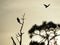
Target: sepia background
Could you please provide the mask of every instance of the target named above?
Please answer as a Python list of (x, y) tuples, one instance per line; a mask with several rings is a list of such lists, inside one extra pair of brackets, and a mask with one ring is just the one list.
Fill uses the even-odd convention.
[[(33, 26), (31, 25), (38, 24), (36, 25), (41, 25), (43, 21), (48, 21), (46, 22), (51, 21), (53, 21), (55, 23), (59, 23), (60, 25), (60, 0), (0, 0), (0, 45), (13, 45), (11, 38), (12, 35), (17, 43), (17, 45), (18, 45), (18, 43), (15, 37), (16, 37), (17, 32), (18, 33), (21, 26), (20, 23), (19, 25), (16, 19), (17, 17), (22, 18), (22, 16), (25, 12), (25, 18), (24, 27), (22, 32), (24, 32), (23, 38), (23, 42), (22, 45), (29, 45), (29, 43), (31, 39), (29, 37), (28, 30)], [(49, 4), (51, 5), (47, 8), (45, 8), (43, 4)], [(60, 40), (57, 41), (60, 43)], [(38, 41), (38, 38), (37, 39)]]

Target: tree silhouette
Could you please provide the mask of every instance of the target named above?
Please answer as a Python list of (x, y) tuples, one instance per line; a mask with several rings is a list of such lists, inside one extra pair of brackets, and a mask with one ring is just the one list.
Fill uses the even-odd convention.
[[(22, 45), (22, 37), (24, 33), (22, 33), (23, 28), (24, 24), (24, 18), (25, 20), (24, 16), (25, 18), (25, 14), (24, 12), (23, 18), (19, 19), (17, 16), (17, 22), (21, 25), (20, 32), (19, 34), (18, 32), (18, 36), (16, 33), (16, 38), (19, 44), (20, 45)], [(16, 45), (16, 43), (11, 35), (12, 42), (13, 40), (13, 45)], [(18, 37), (20, 37), (20, 42), (18, 38)], [(22, 23), (21, 21), (22, 19)]]
[[(45, 20), (42, 25), (39, 26), (35, 24), (36, 25), (31, 26), (33, 27), (27, 32), (30, 34), (30, 38), (31, 38), (36, 35), (38, 35), (44, 39), (46, 41), (47, 39), (47, 45), (49, 45), (50, 42), (53, 38), (55, 42), (54, 42), (56, 45), (55, 41), (56, 43), (55, 38), (55, 37), (60, 36), (60, 34), (55, 33), (59, 30), (55, 30), (59, 28), (60, 28), (60, 24), (56, 24), (51, 21), (47, 23)], [(50, 34), (51, 30), (53, 32), (54, 36), (53, 36), (50, 38), (49, 39), (51, 32)], [(44, 33), (45, 31), (45, 35), (43, 35), (41, 34), (43, 29)], [(35, 33), (35, 31), (37, 31), (38, 29), (39, 33), (40, 34)]]
[(45, 45), (45, 43), (43, 42), (39, 43), (35, 41), (31, 41), (29, 45)]

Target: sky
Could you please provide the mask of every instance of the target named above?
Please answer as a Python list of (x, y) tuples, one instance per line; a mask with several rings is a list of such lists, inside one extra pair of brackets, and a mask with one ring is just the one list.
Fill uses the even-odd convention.
[[(49, 21), (53, 21), (54, 23), (59, 23), (60, 24), (60, 0), (0, 0), (0, 45), (14, 45), (12, 44), (11, 36), (13, 36), (15, 40), (17, 39), (15, 37), (16, 37), (16, 35), (19, 32), (19, 29), (20, 29), (21, 25), (17, 21), (16, 19), (17, 19), (18, 16), (21, 19), (23, 14), (24, 15), (25, 12), (25, 22), (24, 22), (24, 27), (22, 32), (24, 32), (24, 35), (23, 35), (23, 45), (28, 45), (29, 44), (29, 42), (31, 39), (29, 38), (28, 32), (30, 28), (33, 26), (34, 24), (41, 25), (43, 21), (46, 21), (49, 22)], [(48, 8), (45, 8), (43, 4), (50, 4), (50, 6)], [(27, 42), (28, 39), (28, 42)], [(16, 41), (17, 42), (17, 41)], [(27, 42), (27, 43), (26, 42)]]

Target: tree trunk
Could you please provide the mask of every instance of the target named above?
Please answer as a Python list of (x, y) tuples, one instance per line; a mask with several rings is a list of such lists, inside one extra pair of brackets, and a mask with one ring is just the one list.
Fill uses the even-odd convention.
[(49, 34), (47, 34), (47, 43), (48, 41), (47, 45), (49, 45)]
[[(54, 45), (57, 45), (57, 42), (55, 38), (54, 39)], [(54, 32), (54, 35), (56, 35), (56, 29)]]
[(21, 32), (20, 41), (20, 45), (22, 45), (22, 34)]
[(49, 41), (48, 39), (48, 44), (46, 45), (49, 45)]

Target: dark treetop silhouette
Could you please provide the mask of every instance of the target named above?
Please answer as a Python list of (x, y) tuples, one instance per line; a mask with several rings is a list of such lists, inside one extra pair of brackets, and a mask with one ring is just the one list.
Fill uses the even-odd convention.
[[(24, 24), (24, 20), (25, 12), (22, 19), (21, 17), (22, 23), (18, 17), (17, 16), (17, 21), (20, 25), (21, 23), (20, 33), (18, 33), (18, 36), (16, 33), (16, 38), (19, 44), (20, 45), (22, 45), (22, 35), (25, 33), (22, 33), (23, 28)], [(16, 43), (11, 35), (12, 42), (13, 40), (13, 45), (16, 45)], [(18, 37), (20, 37), (20, 42), (18, 38)]]
[[(55, 23), (53, 23), (51, 20), (50, 22), (47, 23), (45, 20), (42, 25), (39, 26), (37, 25), (36, 24), (32, 26), (32, 28), (28, 32), (30, 34), (30, 38), (32, 38), (33, 36), (38, 35), (44, 39), (45, 39), (45, 41), (47, 40), (47, 45), (49, 45), (49, 43), (53, 39), (55, 40), (55, 38), (56, 36), (60, 36), (60, 34), (58, 34), (56, 33), (58, 30), (55, 30), (60, 28), (60, 24), (55, 24)], [(47, 33), (51, 31), (53, 31), (54, 36), (49, 39), (51, 33)], [(41, 32), (43, 30), (45, 31), (45, 35), (41, 35)], [(37, 31), (37, 30), (39, 31), (39, 34), (35, 33), (35, 31)], [(55, 42), (54, 44), (56, 44)], [(56, 42), (56, 41), (55, 41)], [(41, 42), (40, 43), (41, 43)]]
[(31, 41), (29, 45), (45, 45), (45, 43), (44, 42), (40, 43), (39, 43), (35, 41)]

